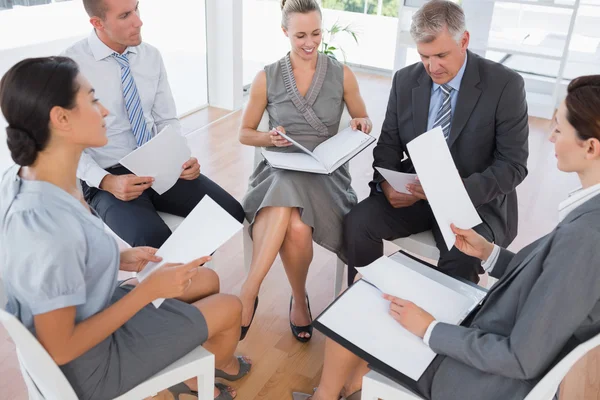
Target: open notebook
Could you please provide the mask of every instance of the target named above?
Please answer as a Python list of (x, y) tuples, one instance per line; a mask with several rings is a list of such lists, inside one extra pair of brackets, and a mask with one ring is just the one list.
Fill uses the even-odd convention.
[(487, 293), (485, 289), (450, 277), (399, 251), (390, 257), (382, 257), (368, 266), (356, 269), (364, 276), (348, 289), (314, 321), (314, 326), (321, 332), (367, 361), (375, 370), (401, 382), (406, 376), (416, 382), (437, 355), (420, 338), (407, 331), (389, 313), (389, 302), (381, 296), (385, 293), (411, 301), (427, 311), (439, 321), (459, 325), (483, 299)]
[(291, 153), (278, 152), (265, 149), (262, 150), (262, 154), (269, 164), (276, 168), (300, 171), (321, 174), (330, 174), (358, 154), (377, 139), (360, 131), (348, 128), (341, 131), (316, 147), (312, 152), (285, 134), (279, 133), (283, 137), (289, 141), (300, 151)]

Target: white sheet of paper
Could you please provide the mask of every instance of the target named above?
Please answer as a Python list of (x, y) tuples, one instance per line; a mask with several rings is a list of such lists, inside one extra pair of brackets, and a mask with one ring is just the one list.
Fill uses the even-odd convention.
[(411, 159), (445, 241), (448, 249), (452, 248), (455, 242), (455, 236), (450, 227), (452, 223), (462, 229), (469, 229), (483, 222), (471, 201), (453, 160), (440, 126), (419, 136), (406, 145)]
[[(151, 273), (164, 264), (169, 263), (187, 263), (197, 258), (210, 255), (228, 240), (244, 226), (223, 209), (213, 200), (209, 196), (205, 196), (172, 234), (156, 253), (156, 254), (164, 259), (159, 263), (150, 263), (136, 276), (140, 282), (147, 278)], [(163, 299), (158, 299), (153, 302), (157, 308), (162, 304)]]
[(404, 173), (383, 168), (375, 167), (392, 187), (396, 191), (401, 193), (412, 194), (406, 189), (406, 185), (411, 183), (415, 183), (417, 175), (415, 174)]
[(138, 176), (149, 176), (155, 179), (152, 187), (158, 194), (162, 194), (171, 188), (178, 180), (183, 170), (183, 164), (191, 158), (191, 151), (187, 143), (187, 139), (170, 126), (166, 126), (159, 134), (120, 160), (120, 164)]
[[(436, 355), (420, 338), (403, 328), (389, 313), (390, 303), (382, 297), (384, 292), (413, 302), (432, 314), (439, 321), (456, 324), (463, 320), (471, 309), (473, 309), (484, 295), (467, 296), (463, 293), (455, 291), (433, 279), (417, 272), (412, 268), (386, 257), (382, 257), (368, 266), (358, 269), (365, 279), (358, 282), (338, 299), (328, 310), (318, 317), (318, 321), (345, 339), (398, 371), (415, 380), (419, 379)], [(444, 275), (432, 269), (432, 274)], [(484, 291), (476, 288), (468, 288), (472, 291)]]
[(342, 298), (332, 305), (319, 319), (321, 323), (348, 341), (356, 345), (366, 352), (416, 381), (422, 374), (435, 357), (435, 353), (423, 343), (422, 339), (409, 332), (398, 323), (389, 313), (389, 302), (382, 297), (382, 293), (376, 288), (363, 281), (358, 281), (351, 289), (344, 293)]

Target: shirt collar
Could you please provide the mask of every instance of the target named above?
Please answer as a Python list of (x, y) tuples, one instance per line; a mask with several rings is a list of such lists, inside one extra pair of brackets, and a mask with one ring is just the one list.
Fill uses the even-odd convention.
[(559, 206), (559, 221), (561, 221), (572, 211), (587, 201), (600, 193), (600, 184), (596, 184), (585, 189), (578, 189), (570, 193), (568, 198), (561, 202)]
[[(461, 82), (465, 72), (467, 63), (468, 55), (466, 53), (464, 62), (461, 68), (453, 79), (447, 83), (454, 91), (458, 92), (460, 89)], [(439, 90), (437, 89), (442, 85), (436, 84), (438, 83), (433, 83), (432, 90), (433, 88), (433, 91)]]
[[(88, 38), (88, 43), (94, 57), (96, 61), (102, 60), (110, 56), (116, 52), (113, 50), (100, 40), (94, 28), (90, 34)], [(123, 54), (132, 53), (137, 53), (137, 47), (127, 47)]]

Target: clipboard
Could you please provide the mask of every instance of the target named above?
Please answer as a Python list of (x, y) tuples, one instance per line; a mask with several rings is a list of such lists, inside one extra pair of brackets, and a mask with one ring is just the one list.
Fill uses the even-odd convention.
[[(418, 394), (416, 380), (412, 378), (388, 364), (376, 356), (363, 349), (364, 344), (359, 344), (353, 343), (328, 327), (321, 322), (320, 318), (324, 315), (354, 287), (359, 281), (358, 281), (326, 308), (313, 322), (313, 326), (326, 336), (364, 360), (369, 364), (370, 368), (388, 378), (399, 383)], [(461, 325), (468, 325), (481, 306), (487, 293), (486, 289), (478, 286), (471, 282), (465, 280), (452, 277), (448, 274), (438, 270), (434, 266), (408, 254), (403, 251), (400, 251), (390, 256), (391, 259), (400, 260), (409, 260), (413, 263), (418, 263), (421, 268), (430, 268), (434, 275), (438, 275), (442, 280), (446, 281), (450, 280), (458, 282), (461, 287), (468, 287), (468, 290), (477, 295), (479, 300), (474, 302), (472, 307), (466, 315), (462, 318)], [(435, 362), (439, 356), (435, 356), (425, 369)]]

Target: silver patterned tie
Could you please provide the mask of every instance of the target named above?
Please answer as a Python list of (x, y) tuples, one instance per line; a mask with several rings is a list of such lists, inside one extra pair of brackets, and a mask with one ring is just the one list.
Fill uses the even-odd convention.
[(139, 147), (152, 138), (152, 132), (147, 128), (141, 102), (137, 88), (131, 72), (129, 61), (126, 54), (113, 53), (113, 57), (117, 60), (121, 68), (121, 77), (122, 87), (125, 104), (133, 134)]
[(453, 89), (452, 87), (446, 84), (440, 85), (440, 90), (442, 90), (443, 96), (443, 102), (439, 110), (435, 121), (433, 125), (433, 128), (440, 126), (442, 129), (445, 139), (447, 140), (449, 136), (452, 117), (451, 102), (451, 93)]

